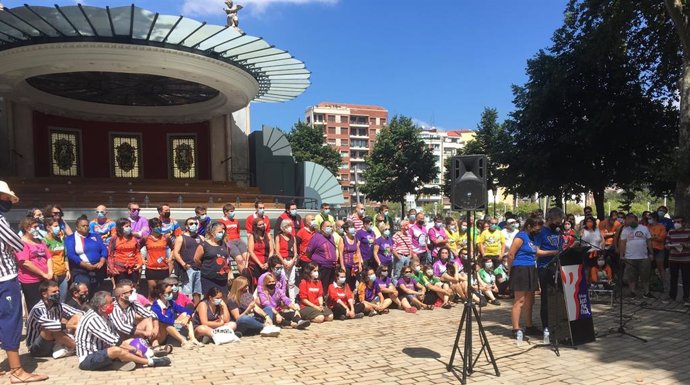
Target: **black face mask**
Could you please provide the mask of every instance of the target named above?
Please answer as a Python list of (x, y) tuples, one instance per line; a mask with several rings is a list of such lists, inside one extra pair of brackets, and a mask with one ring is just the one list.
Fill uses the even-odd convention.
[(277, 285), (272, 284), (274, 285), (267, 285), (267, 288), (270, 290), (274, 290), (276, 286)]
[(165, 212), (164, 214), (163, 212), (163, 217), (167, 219), (169, 219), (171, 214), (170, 212)]
[(6, 212), (10, 211), (13, 205), (12, 201), (0, 200), (0, 212)]
[(80, 294), (78, 298), (79, 298), (79, 301), (83, 304), (87, 302), (88, 300), (88, 295), (86, 294)]
[(57, 293), (55, 293), (48, 296), (47, 300), (51, 302), (53, 305), (59, 303), (60, 299), (60, 295), (59, 292)]

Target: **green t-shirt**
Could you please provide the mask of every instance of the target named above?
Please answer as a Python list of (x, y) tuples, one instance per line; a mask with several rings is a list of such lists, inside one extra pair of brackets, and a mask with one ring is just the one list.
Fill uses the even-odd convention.
[(440, 284), (441, 282), (439, 278), (435, 276), (433, 276), (429, 278), (421, 271), (419, 271), (415, 276), (417, 280), (420, 284), (425, 287), (429, 284), (436, 285)]
[(501, 264), (493, 270), (493, 273), (496, 277), (501, 276), (507, 280), (509, 279), (509, 276), (505, 267), (503, 264)]
[(479, 270), (479, 275), (482, 281), (486, 284), (490, 285), (494, 283), (495, 281), (495, 277), (492, 273), (488, 272), (483, 268)]

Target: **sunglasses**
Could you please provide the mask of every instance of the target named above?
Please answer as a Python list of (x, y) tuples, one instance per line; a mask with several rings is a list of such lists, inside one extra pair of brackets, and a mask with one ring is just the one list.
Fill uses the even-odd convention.
[(138, 212), (141, 210), (138, 208), (133, 208), (129, 211), (134, 212)]
[(187, 226), (198, 225), (199, 225), (199, 222), (191, 222), (187, 223)]
[(105, 214), (105, 211), (96, 211), (97, 214)]

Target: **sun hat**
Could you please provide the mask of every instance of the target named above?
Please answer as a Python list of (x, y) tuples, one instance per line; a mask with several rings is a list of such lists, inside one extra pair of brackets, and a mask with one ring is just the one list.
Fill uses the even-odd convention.
[(12, 190), (11, 191), (8, 185), (5, 181), (0, 181), (0, 194), (2, 194), (6, 195), (10, 197), (13, 204), (19, 203), (19, 199)]

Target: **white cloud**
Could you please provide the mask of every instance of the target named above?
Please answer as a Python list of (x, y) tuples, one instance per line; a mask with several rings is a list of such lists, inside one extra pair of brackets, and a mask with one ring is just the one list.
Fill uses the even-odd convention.
[[(223, 14), (224, 4), (224, 0), (184, 0), (182, 8), (182, 13), (188, 16), (201, 16), (219, 14)], [(280, 3), (287, 4), (301, 5), (313, 3), (330, 4), (335, 4), (340, 0), (242, 0), (234, 2), (245, 7), (244, 11), (248, 11), (254, 15), (261, 14), (271, 5)]]
[(412, 122), (416, 125), (423, 129), (428, 129), (435, 128), (440, 130), (444, 130), (443, 128), (439, 127), (437, 127), (433, 124), (427, 121), (420, 119), (416, 118), (412, 118)]

